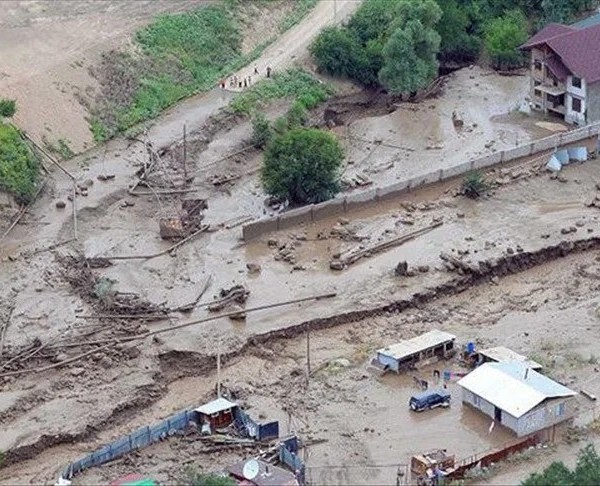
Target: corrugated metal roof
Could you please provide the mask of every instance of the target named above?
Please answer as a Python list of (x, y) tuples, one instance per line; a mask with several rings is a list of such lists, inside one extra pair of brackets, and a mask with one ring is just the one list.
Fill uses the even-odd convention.
[(501, 363), (485, 363), (458, 381), (458, 385), (468, 390), (516, 418), (520, 417), (545, 400), (551, 398), (574, 396), (575, 392), (539, 373), (519, 362), (505, 362)]
[(391, 357), (398, 360), (408, 357), (425, 350), (456, 339), (456, 336), (439, 330), (433, 330), (411, 339), (397, 343), (381, 349), (377, 351), (380, 354)]
[(525, 43), (521, 47), (521, 49), (526, 49), (542, 44), (548, 40), (556, 36), (572, 32), (576, 29), (562, 24), (554, 23), (550, 23), (540, 30)]
[(224, 398), (219, 398), (215, 400), (203, 405), (195, 410), (195, 411), (205, 415), (210, 415), (226, 410), (233, 408), (238, 405)]
[(571, 27), (579, 29), (587, 28), (596, 25), (600, 24), (600, 13), (596, 14), (588, 17), (587, 18), (575, 23), (571, 25)]
[(544, 368), (540, 364), (512, 350), (502, 346), (496, 346), (498, 347), (489, 348), (484, 350), (478, 351), (480, 354), (498, 362), (508, 362), (512, 361), (521, 362), (531, 368), (536, 370)]

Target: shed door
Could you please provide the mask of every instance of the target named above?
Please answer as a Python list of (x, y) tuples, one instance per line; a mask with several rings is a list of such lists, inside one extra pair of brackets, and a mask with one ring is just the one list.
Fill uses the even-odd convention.
[(502, 412), (500, 408), (496, 407), (494, 409), (494, 417), (496, 422), (501, 423)]

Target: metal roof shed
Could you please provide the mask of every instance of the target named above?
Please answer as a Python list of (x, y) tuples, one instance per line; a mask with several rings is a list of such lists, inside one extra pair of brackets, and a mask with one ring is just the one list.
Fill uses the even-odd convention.
[(211, 415), (237, 407), (237, 404), (230, 401), (224, 398), (218, 398), (208, 403), (203, 405), (195, 410), (197, 412), (204, 415)]
[(398, 373), (404, 364), (411, 365), (422, 359), (432, 357), (437, 354), (445, 355), (448, 350), (452, 349), (456, 336), (439, 330), (433, 330), (411, 339), (400, 342), (381, 349), (377, 351), (377, 359), (381, 365), (391, 368)]
[(570, 418), (567, 399), (574, 396), (575, 392), (532, 369), (522, 362), (503, 362), (499, 363), (485, 363), (460, 380), (457, 384), (463, 388), (463, 401), (489, 416), (495, 421), (511, 429), (519, 436), (527, 435), (554, 425)]
[(490, 348), (478, 351), (479, 354), (484, 357), (484, 361), (503, 362), (520, 362), (532, 369), (536, 370), (540, 370), (544, 367), (536, 362), (508, 348), (501, 346)]

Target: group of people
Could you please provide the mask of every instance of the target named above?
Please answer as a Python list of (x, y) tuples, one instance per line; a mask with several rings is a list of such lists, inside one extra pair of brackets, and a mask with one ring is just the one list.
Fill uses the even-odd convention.
[[(252, 77), (253, 76), (249, 75), (239, 79), (237, 75), (233, 75), (229, 80), (229, 87), (232, 88), (240, 88), (238, 89), (246, 88), (250, 86), (252, 82)], [(271, 77), (272, 70), (270, 66), (267, 66), (266, 71), (266, 77), (269, 78)], [(227, 80), (222, 80), (220, 83), (220, 87), (224, 90), (227, 86)], [(259, 75), (258, 67), (254, 67), (254, 75)]]

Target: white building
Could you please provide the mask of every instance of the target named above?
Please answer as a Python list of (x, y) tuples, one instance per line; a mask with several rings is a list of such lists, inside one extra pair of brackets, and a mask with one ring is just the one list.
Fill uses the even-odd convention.
[(498, 425), (502, 425), (510, 429), (519, 437), (528, 435), (565, 421), (572, 418), (575, 392), (537, 372), (522, 362), (502, 362), (498, 363), (484, 363), (459, 381), (458, 385), (463, 389), (463, 403), (473, 407), (490, 417)]

